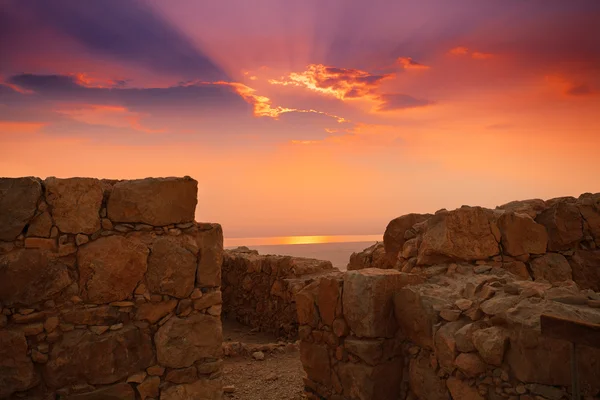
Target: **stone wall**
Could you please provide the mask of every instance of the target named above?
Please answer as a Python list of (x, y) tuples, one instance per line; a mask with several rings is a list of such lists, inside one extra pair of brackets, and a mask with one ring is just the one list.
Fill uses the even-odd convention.
[(84, 178), (54, 179), (0, 178), (0, 398), (92, 400), (97, 399), (220, 399), (222, 394), (221, 375), (221, 322), (220, 267), (223, 239), (220, 225), (194, 222), (197, 182), (188, 177), (117, 181)]
[(295, 338), (297, 334), (297, 317), (295, 295), (299, 290), (319, 277), (341, 273), (328, 261), (296, 257), (273, 255), (259, 255), (257, 251), (241, 247), (236, 249), (225, 251), (222, 269), (223, 314), (236, 320), (245, 325), (286, 338)]
[[(317, 280), (300, 291), (297, 296), (301, 358), (306, 373), (305, 384), (309, 398), (346, 400), (451, 399), (509, 399), (518, 400), (566, 399), (570, 390), (569, 343), (541, 336), (539, 316), (543, 313), (600, 324), (600, 265), (598, 261), (600, 240), (600, 194), (579, 197), (510, 203), (495, 210), (467, 206), (453, 211), (442, 210), (431, 216), (414, 214), (391, 221), (386, 232), (384, 248), (386, 257), (396, 260), (395, 269), (366, 268), (348, 272), (342, 276)], [(588, 399), (600, 398), (600, 349), (581, 346), (579, 350), (581, 387)]]

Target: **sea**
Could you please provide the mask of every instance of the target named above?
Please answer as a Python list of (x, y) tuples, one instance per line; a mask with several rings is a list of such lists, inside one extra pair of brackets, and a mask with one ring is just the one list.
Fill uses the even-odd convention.
[(350, 256), (354, 252), (359, 252), (371, 246), (377, 242), (382, 242), (382, 235), (330, 235), (328, 236), (296, 236), (274, 237), (250, 238), (225, 238), (224, 243), (224, 248), (229, 249), (244, 246), (256, 250), (261, 254), (287, 255), (297, 257), (305, 257), (331, 261), (334, 266), (342, 271), (346, 271)]

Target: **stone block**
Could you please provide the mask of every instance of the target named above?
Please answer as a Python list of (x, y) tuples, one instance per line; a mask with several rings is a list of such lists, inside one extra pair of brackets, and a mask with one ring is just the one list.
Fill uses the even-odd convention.
[(32, 177), (26, 177), (22, 178), (0, 178), (0, 240), (5, 241), (13, 241), (20, 235), (27, 224), (34, 216), (37, 209), (37, 205), (42, 193), (42, 187), (39, 181)]
[(357, 337), (393, 337), (398, 326), (394, 314), (394, 304), (393, 295), (405, 286), (422, 282), (423, 278), (412, 274), (407, 274), (394, 270), (369, 269), (347, 272), (344, 277), (343, 292), (343, 314), (351, 330)]
[(189, 296), (194, 288), (196, 276), (197, 260), (195, 249), (189, 246), (185, 246), (179, 238), (169, 237), (158, 237), (152, 244), (150, 256), (148, 258), (148, 264), (146, 276), (147, 286), (152, 293), (157, 293), (179, 298), (184, 298)]
[(160, 328), (155, 335), (154, 340), (156, 347), (158, 360), (159, 364), (171, 368), (183, 368), (191, 366), (197, 361), (203, 358), (220, 358), (222, 354), (222, 330), (220, 318), (202, 314), (193, 314), (186, 318), (172, 317)]
[(155, 226), (162, 226), (193, 221), (197, 202), (197, 181), (187, 176), (183, 178), (151, 178), (135, 180), (122, 181), (115, 183), (107, 203), (107, 210), (108, 218), (114, 222), (123, 223), (143, 223)]
[(47, 252), (37, 249), (19, 249), (5, 255), (0, 255), (0, 301), (6, 305), (15, 304), (27, 305), (46, 300), (59, 293), (70, 285), (72, 281), (68, 271), (68, 267), (59, 260), (50, 257)]
[(77, 256), (80, 276), (79, 283), (83, 297), (92, 302), (99, 303), (106, 303), (123, 300), (131, 296), (147, 270), (147, 261), (149, 250), (145, 245), (136, 239), (119, 236), (109, 236), (97, 239), (80, 247)]
[(114, 383), (146, 368), (154, 364), (154, 355), (151, 337), (148, 332), (130, 325), (116, 331), (110, 331), (101, 335), (97, 335), (89, 331), (77, 329), (64, 334), (62, 340), (55, 344), (51, 350), (49, 360), (44, 369), (44, 376), (47, 384), (53, 388), (59, 388), (67, 385), (85, 382), (95, 385)]
[(91, 234), (99, 230), (101, 226), (100, 215), (100, 210), (103, 198), (103, 186), (99, 180), (90, 178), (76, 178), (60, 179), (53, 177), (49, 177), (43, 182), (46, 190), (46, 199), (51, 208), (52, 216), (60, 231), (64, 233), (71, 233), (75, 234), (80, 233)]

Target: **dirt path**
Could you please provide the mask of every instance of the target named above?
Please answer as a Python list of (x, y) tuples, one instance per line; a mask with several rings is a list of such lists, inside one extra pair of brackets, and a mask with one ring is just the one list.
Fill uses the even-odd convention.
[[(302, 378), (304, 374), (297, 350), (266, 352), (263, 361), (256, 360), (251, 356), (225, 357), (224, 362), (224, 386), (233, 386), (233, 392), (225, 394), (224, 399), (255, 400), (304, 400)], [(277, 343), (277, 339), (267, 334), (252, 331), (246, 327), (231, 321), (223, 321), (224, 337), (225, 341), (243, 342), (249, 344), (260, 344)]]

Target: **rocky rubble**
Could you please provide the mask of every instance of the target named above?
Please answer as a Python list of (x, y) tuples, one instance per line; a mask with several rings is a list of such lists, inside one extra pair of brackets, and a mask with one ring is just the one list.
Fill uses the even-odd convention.
[(279, 337), (291, 339), (296, 337), (298, 327), (295, 294), (306, 285), (324, 275), (341, 273), (328, 261), (296, 257), (272, 255), (259, 255), (257, 251), (241, 247), (236, 249), (224, 251), (222, 271), (223, 313), (233, 318), (244, 325), (256, 328), (263, 332), (269, 332)]
[(0, 178), (0, 398), (50, 399), (59, 398), (85, 400), (114, 398), (123, 399), (221, 399), (221, 380), (222, 356), (220, 269), (223, 241), (220, 225), (194, 222), (197, 182), (188, 177), (120, 181), (74, 178), (68, 179)]
[[(434, 216), (412, 214), (392, 221), (385, 232), (383, 251), (376, 245), (354, 259), (371, 261), (354, 263), (359, 269), (331, 279), (323, 278), (308, 285), (297, 294), (300, 345), (305, 375), (305, 389), (309, 398), (346, 400), (449, 399), (502, 399), (521, 400), (568, 399), (570, 390), (569, 343), (540, 335), (540, 315), (544, 313), (600, 325), (600, 194), (585, 194), (577, 198), (512, 202), (493, 210), (466, 206), (452, 211), (440, 210)], [(580, 384), (586, 399), (600, 398), (600, 349), (581, 346), (579, 350)], [(393, 269), (367, 268), (373, 265), (388, 267), (393, 259)]]

